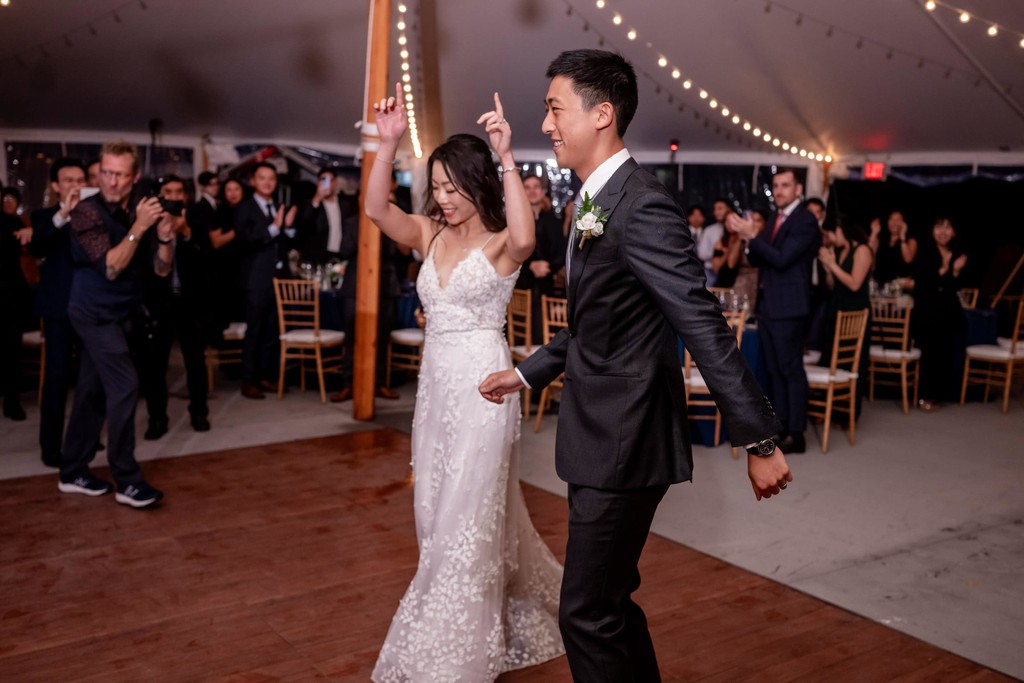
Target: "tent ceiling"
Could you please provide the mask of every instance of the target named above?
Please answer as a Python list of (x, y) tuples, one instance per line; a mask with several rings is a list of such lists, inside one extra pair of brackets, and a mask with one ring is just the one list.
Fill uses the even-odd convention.
[[(662, 150), (676, 137), (688, 152), (770, 149), (723, 118), (656, 63), (660, 53), (721, 102), (760, 127), (799, 146), (844, 155), (887, 152), (964, 150), (973, 152), (1024, 151), (1024, 51), (1013, 36), (987, 37), (979, 21), (962, 27), (953, 13), (940, 9), (930, 18), (915, 0), (786, 0), (765, 11), (766, 0), (608, 0), (609, 7), (624, 15), (623, 27), (612, 26), (610, 9), (598, 10), (592, 0), (559, 0), (407, 0), (411, 10), (436, 13), (439, 80), (416, 87), (437, 87), (443, 113), (442, 133), (473, 131), (476, 116), (490, 106), (492, 90), (500, 90), (520, 148), (544, 149), (549, 145), (539, 130), (547, 62), (562, 49), (597, 46), (602, 33), (606, 48), (619, 49), (640, 71), (641, 108), (626, 139), (633, 150)], [(150, 119), (160, 118), (164, 133), (269, 140), (302, 140), (355, 146), (359, 138), (352, 124), (361, 117), (368, 4), (365, 0), (75, 0), (15, 0), (0, 12), (0, 72), (5, 83), (0, 128), (49, 128), (147, 132)], [(1019, 0), (959, 0), (959, 5), (1024, 33), (1024, 4)], [(1008, 93), (1017, 110), (993, 89), (936, 23), (937, 19)], [(639, 31), (636, 42), (625, 38), (628, 26)], [(414, 51), (424, 44), (413, 30)]]

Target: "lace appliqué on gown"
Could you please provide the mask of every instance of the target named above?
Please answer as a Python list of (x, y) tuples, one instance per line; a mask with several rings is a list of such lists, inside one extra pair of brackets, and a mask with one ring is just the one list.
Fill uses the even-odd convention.
[(517, 274), (500, 277), (480, 249), (475, 250), (454, 268), (446, 287), (441, 287), (431, 252), (426, 258), (416, 285), (428, 320), (412, 432), (415, 519), (420, 556), (417, 571), (395, 615), (372, 675), (376, 683), (435, 682), (485, 683), (494, 680), (500, 673), (544, 662), (564, 653), (557, 625), (558, 598), (562, 569), (531, 523), (519, 484), (520, 417), (518, 395), (509, 395), (501, 406), (483, 400), (476, 388), (489, 373), (512, 367), (508, 347), (502, 333), (506, 308)]

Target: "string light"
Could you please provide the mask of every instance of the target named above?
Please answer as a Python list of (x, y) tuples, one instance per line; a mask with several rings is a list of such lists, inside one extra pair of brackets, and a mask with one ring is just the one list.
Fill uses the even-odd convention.
[(396, 42), (403, 47), (399, 53), (402, 60), (401, 65), (404, 96), (410, 139), (415, 157), (422, 158), (423, 152), (419, 136), (411, 74), (410, 53), (407, 47), (408, 39), (405, 33), (407, 24), (405, 15), (408, 9), (405, 3), (398, 4), (399, 18), (395, 27), (400, 31)]
[(987, 27), (985, 31), (988, 36), (994, 38), (1004, 33), (1015, 36), (1014, 40), (1019, 40), (1019, 46), (1024, 48), (1024, 34), (1009, 28), (997, 22), (970, 12), (964, 8), (955, 6), (939, 0), (927, 0), (923, 5), (925, 10), (933, 12), (940, 7), (957, 15), (959, 23), (966, 26), (975, 20)]
[[(724, 106), (705, 87), (697, 90), (700, 98), (706, 102), (711, 109), (719, 111), (724, 119), (738, 126), (742, 121), (744, 130), (750, 132), (757, 139), (778, 148), (797, 153), (798, 147), (782, 139), (764, 132), (729, 108)], [(665, 53), (659, 51), (649, 40), (645, 45), (653, 54), (652, 62), (657, 64), (660, 69), (669, 68), (673, 81), (682, 78), (682, 71), (678, 66), (671, 64), (671, 58)], [(588, 27), (586, 20), (570, 0), (565, 0), (569, 16), (575, 15)], [(650, 73), (640, 67), (638, 71), (655, 83), (655, 95), (661, 94), (662, 84)], [(611, 11), (611, 21), (614, 26), (621, 26), (626, 20), (619, 11)], [(712, 121), (706, 116), (694, 110), (694, 115), (697, 121), (704, 120), (704, 127), (709, 128)], [(681, 83), (683, 90), (690, 90), (695, 86), (692, 78), (685, 78)], [(611, 9), (607, 0), (594, 0), (598, 9)], [(638, 34), (636, 28), (630, 28), (626, 37), (631, 41), (636, 41)], [(806, 17), (802, 14), (794, 13), (798, 15), (796, 25), (801, 26), (805, 20), (814, 21), (813, 17)], [(604, 36), (597, 30), (599, 45), (604, 45)], [(815, 154), (804, 151), (805, 158), (816, 159)], [(836, 30), (834, 26), (828, 25), (829, 37)], [(716, 134), (722, 134), (722, 127), (716, 124), (715, 129)], [(765, 5), (766, 12), (771, 10), (772, 0)], [(667, 98), (672, 105), (672, 93)], [(684, 112), (684, 105), (679, 105), (679, 110)], [(727, 139), (731, 139), (732, 134), (727, 132)], [(741, 145), (743, 140), (737, 139)]]

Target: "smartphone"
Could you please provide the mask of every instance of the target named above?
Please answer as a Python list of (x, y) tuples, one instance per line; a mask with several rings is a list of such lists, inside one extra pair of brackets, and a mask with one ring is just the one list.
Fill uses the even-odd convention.
[(320, 179), (319, 184), (323, 190), (329, 190), (331, 183), (331, 176), (326, 175)]
[(79, 189), (79, 197), (81, 201), (88, 198), (99, 193), (100, 189), (96, 187), (85, 186)]

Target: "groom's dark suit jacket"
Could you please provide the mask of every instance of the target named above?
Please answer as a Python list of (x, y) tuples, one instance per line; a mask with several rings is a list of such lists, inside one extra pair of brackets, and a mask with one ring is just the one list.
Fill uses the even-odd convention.
[(593, 201), (610, 214), (602, 236), (589, 239), (581, 250), (575, 237), (569, 267), (569, 326), (517, 367), (535, 390), (565, 372), (556, 443), (556, 469), (560, 478), (572, 484), (603, 489), (627, 489), (671, 484), (691, 479), (692, 459), (683, 382), (676, 341), (679, 335), (693, 356), (727, 422), (732, 443), (742, 446), (779, 433), (780, 427), (771, 406), (737, 348), (734, 332), (729, 328), (714, 297), (706, 291), (703, 265), (695, 255), (692, 237), (680, 209), (657, 180), (630, 158), (617, 170)]

